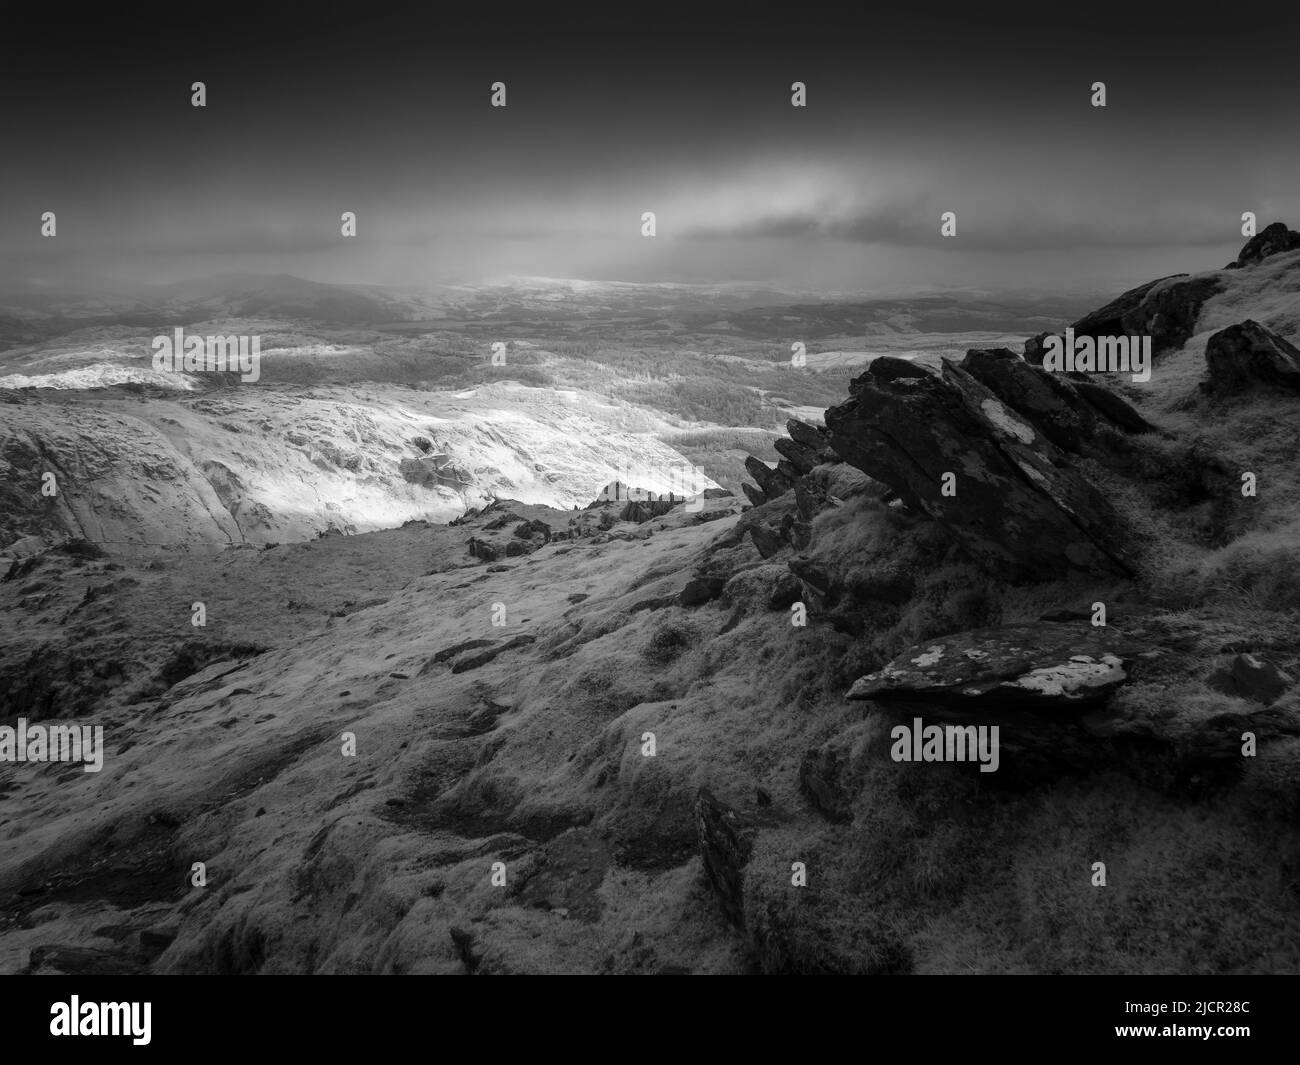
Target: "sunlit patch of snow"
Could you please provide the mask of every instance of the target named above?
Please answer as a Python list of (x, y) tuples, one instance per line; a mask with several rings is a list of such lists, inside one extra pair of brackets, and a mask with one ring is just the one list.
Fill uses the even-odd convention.
[(12, 374), (0, 378), (0, 388), (85, 389), (105, 388), (128, 383), (148, 384), (175, 390), (192, 391), (198, 387), (190, 376), (109, 364), (95, 364), (75, 369), (55, 373), (34, 375)]

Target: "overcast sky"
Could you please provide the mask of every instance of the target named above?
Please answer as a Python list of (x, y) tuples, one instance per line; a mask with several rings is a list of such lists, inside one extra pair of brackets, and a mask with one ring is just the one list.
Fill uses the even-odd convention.
[[(608, 3), (597, 16), (566, 5), (488, 6), (457, 19), (431, 3), (419, 18), (369, 2), (353, 13), (321, 2), (284, 15), (214, 4), (157, 17), (119, 7), (56, 17), (6, 3), (0, 55), (0, 279), (68, 283), (79, 274), (161, 281), (228, 271), (286, 272), (318, 280), (410, 285), (518, 274), (628, 280), (757, 281), (808, 290), (897, 293), (935, 288), (1097, 290), (1177, 271), (1218, 267), (1236, 255), (1243, 210), (1300, 226), (1300, 66), (1273, 50), (1300, 28), (1299, 6), (1236, 4), (1212, 18), (1075, 4), (1067, 14), (1040, 3), (1021, 12), (968, 3), (948, 14), (887, 16), (862, 3), (855, 12), (820, 13), (799, 3), (714, 10)], [(58, 237), (40, 238), (41, 212), (57, 212)], [(792, 81), (807, 82), (808, 107), (790, 107)], [(341, 212), (357, 212), (359, 236), (340, 236)], [(490, 83), (506, 82), (508, 107), (490, 107)], [(190, 107), (191, 82), (206, 82), (208, 107)], [(957, 237), (940, 237), (941, 212), (957, 212)], [(658, 236), (640, 236), (641, 212), (657, 212)], [(1105, 81), (1108, 107), (1090, 106), (1092, 82)]]

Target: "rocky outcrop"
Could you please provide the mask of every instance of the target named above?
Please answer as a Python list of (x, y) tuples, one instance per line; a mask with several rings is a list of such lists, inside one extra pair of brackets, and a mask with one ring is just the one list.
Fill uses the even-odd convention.
[(1300, 249), (1300, 233), (1289, 229), (1284, 223), (1274, 222), (1248, 240), (1233, 263), (1228, 264), (1227, 269), (1239, 268), (1254, 265), (1271, 256)]
[(1068, 464), (1061, 450), (966, 371), (945, 360), (941, 375), (932, 374), (903, 360), (882, 357), (851, 383), (852, 398), (825, 414), (834, 452), (870, 476), (890, 486), (909, 508), (923, 512), (947, 529), (979, 564), (1006, 577), (1055, 579), (1075, 569), (1103, 575), (1127, 575), (1130, 571), (1121, 520), (1107, 500)]
[(1209, 376), (1204, 385), (1204, 391), (1228, 395), (1258, 387), (1278, 389), (1290, 392), (1300, 392), (1300, 350), (1276, 333), (1252, 320), (1247, 320), (1214, 334), (1208, 341), (1205, 355)]
[(1181, 274), (1156, 280), (1125, 292), (1110, 303), (1073, 323), (1074, 336), (1094, 336), (1150, 335), (1152, 339), (1152, 351), (1155, 358), (1181, 347), (1195, 332), (1196, 321), (1205, 302), (1223, 288), (1222, 282), (1214, 276), (1192, 276)]

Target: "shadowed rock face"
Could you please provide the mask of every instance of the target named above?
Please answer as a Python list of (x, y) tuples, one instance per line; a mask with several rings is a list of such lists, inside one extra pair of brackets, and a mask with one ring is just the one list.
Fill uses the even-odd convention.
[(1209, 377), (1204, 386), (1206, 391), (1228, 394), (1241, 392), (1257, 386), (1276, 388), (1292, 392), (1300, 392), (1300, 350), (1272, 331), (1252, 320), (1247, 320), (1214, 334), (1207, 343), (1206, 356)]
[[(852, 399), (826, 412), (832, 447), (844, 460), (890, 486), (909, 507), (922, 511), (945, 527), (985, 569), (1009, 577), (1060, 578), (1073, 569), (1101, 575), (1127, 575), (1130, 569), (1119, 516), (1097, 490), (1067, 466), (1062, 452), (970, 374), (945, 360), (941, 377), (923, 372), (899, 359), (881, 358), (851, 384)], [(956, 496), (942, 495), (943, 474), (956, 474)]]
[(1150, 646), (1106, 628), (1041, 622), (1031, 625), (1011, 626), (963, 632), (910, 648), (878, 671), (858, 679), (849, 692), (849, 699), (920, 699), (950, 707), (986, 705), (990, 699), (1000, 705), (1038, 706), (1047, 709), (1063, 709), (1100, 703), (1129, 678), (1139, 656), (1154, 649)]
[(1194, 334), (1196, 321), (1204, 302), (1223, 288), (1222, 284), (1216, 277), (1173, 275), (1126, 291), (1110, 303), (1080, 319), (1072, 327), (1076, 337), (1090, 336), (1151, 335), (1153, 357), (1179, 348)]
[(1300, 233), (1289, 229), (1283, 222), (1273, 222), (1244, 245), (1236, 261), (1227, 268), (1235, 268), (1253, 265), (1270, 256), (1300, 249)]

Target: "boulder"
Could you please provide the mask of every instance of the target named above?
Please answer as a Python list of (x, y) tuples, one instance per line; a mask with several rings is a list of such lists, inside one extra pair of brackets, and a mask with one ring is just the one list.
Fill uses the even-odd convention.
[(1219, 668), (1206, 680), (1209, 685), (1219, 691), (1265, 704), (1271, 704), (1293, 685), (1293, 679), (1273, 663), (1252, 654), (1243, 653), (1236, 655), (1228, 666)]
[(1209, 376), (1205, 384), (1207, 391), (1228, 394), (1238, 393), (1254, 387), (1276, 388), (1290, 392), (1300, 391), (1300, 350), (1280, 336), (1251, 319), (1217, 332), (1208, 341), (1205, 355)]
[[(966, 371), (944, 359), (942, 374), (916, 373), (906, 361), (882, 357), (851, 383), (852, 399), (826, 412), (833, 448), (844, 460), (895, 490), (907, 508), (922, 511), (945, 528), (986, 570), (1010, 578), (1058, 579), (1074, 569), (1098, 575), (1127, 575), (1131, 572), (1121, 519), (1104, 496), (1068, 465), (1061, 450)], [(944, 474), (956, 474), (956, 495), (943, 495)]]

